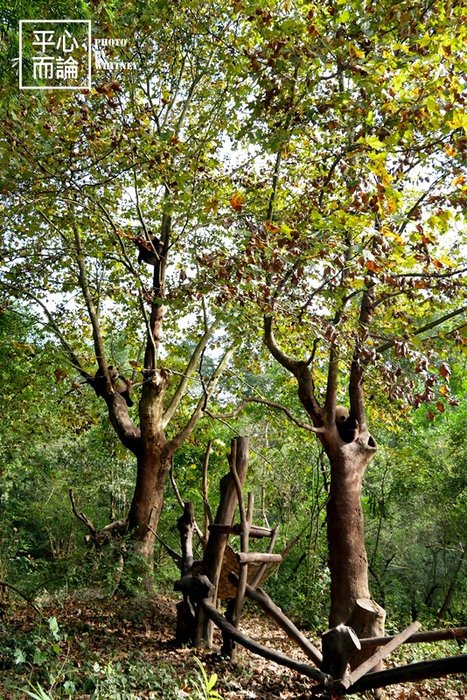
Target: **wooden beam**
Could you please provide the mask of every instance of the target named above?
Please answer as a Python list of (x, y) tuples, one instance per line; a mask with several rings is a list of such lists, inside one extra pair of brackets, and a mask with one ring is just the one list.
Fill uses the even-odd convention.
[(463, 655), (416, 663), (395, 668), (367, 674), (350, 687), (345, 691), (349, 694), (360, 692), (374, 688), (378, 688), (400, 683), (413, 682), (429, 679), (443, 677), (451, 674), (467, 672), (467, 654)]
[(349, 680), (349, 685), (353, 685), (362, 677), (370, 671), (377, 663), (385, 658), (401, 645), (409, 637), (420, 628), (421, 623), (417, 622), (414, 622), (407, 628), (397, 635), (393, 637), (391, 641), (382, 646), (363, 663), (351, 672)]
[[(241, 535), (241, 531), (242, 529), (240, 524), (235, 524), (231, 526), (223, 524), (212, 523), (214, 524), (209, 525), (209, 530), (213, 532), (217, 532), (225, 534)], [(258, 526), (253, 525), (250, 529), (250, 537), (255, 538), (271, 538), (273, 534), (274, 530), (269, 528), (265, 528)]]
[[(453, 628), (420, 632), (412, 635), (402, 643), (406, 644), (443, 641), (446, 640), (467, 639), (467, 627), (460, 627), (458, 628)], [(362, 648), (378, 646), (385, 644), (393, 639), (393, 636), (387, 636), (385, 637), (373, 637), (360, 639), (360, 641)]]
[[(318, 668), (321, 668), (322, 662), (322, 654), (298, 629), (293, 623), (271, 599), (262, 589), (256, 589), (249, 585), (247, 585), (245, 590), (246, 596), (257, 603), (278, 625), (287, 635), (291, 639), (296, 642), (305, 654), (315, 663)], [(238, 582), (238, 577), (233, 573), (232, 579)]]
[(278, 563), (282, 561), (282, 554), (274, 554), (258, 552), (241, 552), (237, 555), (240, 564), (255, 563), (259, 562), (272, 563)]
[(321, 671), (289, 657), (279, 652), (263, 646), (242, 634), (239, 630), (229, 623), (221, 613), (207, 600), (202, 599), (198, 602), (205, 611), (207, 615), (221, 631), (231, 637), (237, 642), (254, 653), (306, 676), (315, 680), (323, 682), (329, 677)]

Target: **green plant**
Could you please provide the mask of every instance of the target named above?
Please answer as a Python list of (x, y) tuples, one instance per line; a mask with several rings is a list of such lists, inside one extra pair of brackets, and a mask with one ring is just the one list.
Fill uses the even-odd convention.
[(54, 700), (52, 695), (46, 692), (42, 686), (38, 682), (35, 686), (30, 683), (31, 690), (24, 688), (20, 689), (27, 694), (27, 695), (35, 700)]
[(209, 678), (202, 662), (196, 657), (194, 657), (199, 669), (196, 674), (198, 676), (194, 682), (194, 688), (195, 692), (190, 696), (190, 700), (222, 700), (221, 696), (214, 688), (218, 678), (217, 674), (212, 674)]

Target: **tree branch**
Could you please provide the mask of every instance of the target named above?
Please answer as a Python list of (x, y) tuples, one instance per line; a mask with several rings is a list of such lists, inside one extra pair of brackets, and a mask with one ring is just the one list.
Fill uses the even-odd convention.
[(321, 407), (316, 399), (315, 392), (314, 381), (307, 362), (295, 360), (287, 356), (278, 346), (275, 340), (272, 330), (272, 316), (264, 316), (264, 341), (273, 356), (281, 365), (295, 376), (298, 382), (298, 395), (305, 409), (312, 419), (315, 425), (321, 428), (322, 420)]
[(236, 417), (248, 404), (253, 403), (262, 404), (275, 409), (282, 411), (294, 424), (303, 429), (316, 434), (324, 432), (324, 428), (320, 427), (315, 427), (312, 425), (302, 422), (292, 414), (288, 408), (280, 404), (263, 398), (255, 397), (246, 397), (234, 410), (226, 414), (217, 414), (209, 413), (210, 417), (217, 420)]
[(195, 349), (192, 354), (188, 364), (165, 412), (163, 418), (163, 428), (169, 423), (178, 407), (185, 393), (188, 384), (194, 374), (199, 360), (209, 340), (212, 336), (219, 324), (220, 318), (217, 318), (212, 325), (208, 328), (200, 339)]
[(190, 418), (184, 427), (168, 444), (168, 448), (169, 454), (172, 454), (184, 441), (191, 433), (202, 416), (206, 406), (220, 379), (237, 346), (237, 343), (227, 350), (215, 371), (211, 377), (204, 393), (199, 400), (197, 405)]
[[(419, 335), (440, 325), (446, 321), (458, 315), (462, 314), (467, 311), (467, 306), (464, 306), (443, 316), (425, 325), (412, 333), (413, 336)], [(376, 348), (376, 353), (382, 353), (395, 345), (397, 339), (393, 339)]]
[(351, 412), (359, 424), (360, 430), (362, 433), (367, 431), (363, 390), (362, 383), (366, 364), (362, 356), (363, 347), (368, 335), (374, 309), (375, 299), (375, 282), (370, 278), (363, 294), (360, 310), (359, 321), (359, 329), (355, 344), (349, 379), (349, 396)]

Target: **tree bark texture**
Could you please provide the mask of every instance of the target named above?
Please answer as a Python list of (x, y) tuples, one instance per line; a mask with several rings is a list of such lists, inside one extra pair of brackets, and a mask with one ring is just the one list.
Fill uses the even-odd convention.
[[(331, 473), (330, 490), (327, 505), (327, 531), (331, 577), (331, 606), (329, 620), (330, 628), (348, 622), (358, 598), (370, 598), (368, 579), (368, 564), (364, 538), (364, 520), (361, 502), (361, 494), (362, 482), (367, 460), (365, 454), (361, 452), (358, 443), (351, 443), (330, 450)], [(356, 631), (359, 637), (363, 631), (357, 628)]]

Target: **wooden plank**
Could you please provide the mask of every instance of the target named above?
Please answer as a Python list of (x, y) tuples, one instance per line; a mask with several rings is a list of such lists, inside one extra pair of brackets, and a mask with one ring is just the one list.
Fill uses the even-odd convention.
[(457, 673), (467, 673), (467, 654), (435, 660), (421, 662), (367, 674), (346, 690), (350, 694), (401, 683), (416, 682), (428, 679), (438, 678)]
[[(427, 631), (416, 633), (412, 635), (402, 643), (406, 644), (442, 641), (446, 640), (467, 639), (467, 627), (458, 627), (460, 628), (455, 628)], [(395, 636), (387, 636), (385, 637), (373, 637), (360, 639), (360, 641), (362, 648), (369, 647), (379, 646), (392, 640)]]
[(256, 552), (241, 552), (237, 555), (240, 564), (255, 563), (262, 562), (271, 563), (282, 562), (282, 554), (275, 554)]
[(380, 648), (362, 664), (352, 671), (349, 680), (349, 685), (354, 685), (357, 681), (371, 670), (377, 663), (385, 658), (401, 645), (402, 643), (421, 627), (421, 623), (417, 622), (413, 622), (410, 626), (397, 635), (392, 638), (392, 640)]
[(299, 673), (313, 679), (324, 682), (328, 677), (321, 671), (306, 664), (291, 658), (279, 652), (263, 646), (242, 634), (239, 630), (229, 623), (221, 613), (207, 600), (201, 600), (200, 605), (205, 610), (206, 614), (222, 632), (233, 638), (237, 642), (254, 653), (274, 662), (298, 672)]

